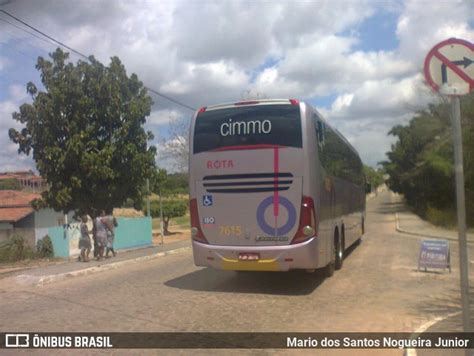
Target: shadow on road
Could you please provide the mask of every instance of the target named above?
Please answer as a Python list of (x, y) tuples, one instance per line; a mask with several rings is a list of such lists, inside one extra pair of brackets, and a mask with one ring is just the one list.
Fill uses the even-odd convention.
[(197, 291), (207, 291), (258, 294), (287, 295), (306, 295), (312, 293), (316, 288), (322, 284), (325, 278), (322, 271), (317, 271), (314, 273), (307, 273), (303, 271), (277, 272), (246, 272), (220, 271), (209, 268), (205, 268), (168, 281), (163, 284), (169, 287)]
[(363, 238), (361, 238), (361, 239), (357, 241), (347, 248), (345, 250), (344, 255), (344, 259), (346, 259), (352, 254), (355, 249), (362, 244), (363, 244)]
[[(445, 293), (445, 294), (436, 296), (434, 300), (428, 302), (420, 303), (418, 307), (419, 312), (425, 315), (432, 315), (433, 317), (446, 317), (429, 327), (425, 332), (459, 332), (463, 330), (462, 321), (462, 309), (460, 303), (460, 298), (459, 291), (455, 289)], [(474, 306), (471, 305), (470, 311), (471, 315), (471, 331), (474, 327), (474, 321), (472, 317), (474, 314)], [(470, 299), (472, 300), (474, 293), (474, 288), (470, 288)]]
[(406, 207), (403, 202), (385, 202), (380, 204), (372, 210), (369, 211), (372, 212), (380, 214), (393, 214), (399, 212), (403, 212), (408, 211)]

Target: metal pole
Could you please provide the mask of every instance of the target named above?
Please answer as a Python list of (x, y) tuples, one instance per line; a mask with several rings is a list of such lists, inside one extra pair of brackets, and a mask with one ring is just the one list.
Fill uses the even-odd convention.
[(147, 197), (146, 207), (147, 209), (147, 216), (149, 217), (151, 216), (150, 211), (150, 194), (149, 179), (146, 180)]
[(465, 200), (463, 164), (462, 140), (460, 106), (460, 100), (458, 96), (453, 96), (451, 100), (451, 106), (452, 114), (451, 116), (453, 132), (453, 143), (454, 147), (456, 192), (457, 214), (459, 237), (459, 252), (460, 274), (461, 293), (463, 316), (463, 328), (464, 332), (470, 332), (470, 314), (469, 291), (468, 266), (467, 246), (466, 235), (466, 223)]
[(160, 210), (160, 220), (161, 238), (161, 242), (163, 245), (164, 241), (164, 230), (163, 219), (163, 215), (162, 200), (161, 187), (159, 188), (159, 192)]

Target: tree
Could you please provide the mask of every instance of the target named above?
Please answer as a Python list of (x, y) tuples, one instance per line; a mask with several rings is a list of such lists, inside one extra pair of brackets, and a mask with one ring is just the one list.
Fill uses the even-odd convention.
[[(183, 199), (167, 199), (162, 201), (163, 211), (163, 225), (164, 235), (169, 235), (170, 233), (168, 229), (169, 222), (171, 218), (179, 217), (184, 216), (186, 212), (188, 207), (187, 205), (187, 201)], [(160, 216), (160, 205), (158, 201), (152, 201), (151, 208), (152, 216)]]
[(8, 178), (10, 179), (4, 179), (0, 180), (0, 190), (21, 190), (21, 188), (20, 184), (17, 179), (13, 178)]
[(365, 165), (363, 167), (364, 174), (366, 178), (366, 182), (371, 185), (369, 186), (374, 190), (384, 182), (383, 175), (383, 171), (379, 169), (377, 170), (369, 166)]
[(184, 173), (178, 173), (168, 174), (165, 169), (157, 169), (151, 182), (151, 191), (159, 195), (159, 200), (151, 202), (151, 212), (153, 217), (161, 217), (160, 210), (160, 201), (163, 208), (162, 217), (163, 215), (163, 229), (164, 235), (169, 235), (168, 227), (170, 218), (179, 217), (185, 215), (188, 206), (186, 200), (179, 196), (188, 194), (188, 176)]
[(189, 177), (187, 173), (169, 173), (164, 169), (159, 168), (155, 173), (151, 181), (151, 190), (153, 193), (167, 197), (180, 195), (184, 195), (188, 194)]
[(124, 67), (117, 57), (112, 57), (109, 67), (105, 66), (91, 56), (87, 62), (79, 60), (76, 65), (68, 61), (69, 54), (59, 49), (50, 54), (51, 61), (39, 57), (35, 68), (40, 71), (43, 91), (39, 90), (31, 81), (27, 85), (27, 90), (34, 103), (21, 105), (18, 112), (13, 113), (13, 119), (25, 125), (20, 131), (9, 129), (10, 139), (19, 145), (19, 153), (32, 154), (39, 172), (48, 183), (49, 188), (35, 204), (36, 207), (49, 206), (56, 210), (65, 212), (73, 210), (78, 214), (88, 214), (95, 217), (100, 209), (109, 211), (124, 204), (127, 199), (133, 200), (136, 207), (140, 207), (143, 199), (146, 178), (151, 176), (155, 170), (155, 147), (147, 145), (153, 134), (144, 130), (143, 126), (151, 110), (152, 101), (143, 85), (135, 74), (128, 76)]
[[(396, 136), (398, 140), (387, 154), (389, 160), (383, 163), (384, 169), (389, 176), (388, 185), (393, 191), (403, 194), (408, 204), (423, 216), (428, 216), (429, 211), (436, 215), (454, 216), (455, 206), (455, 194), (453, 152), (449, 105), (443, 103), (435, 105), (430, 105), (428, 109), (417, 113), (406, 126), (399, 125), (392, 128), (389, 134)], [(461, 98), (461, 110), (463, 137), (463, 148), (466, 200), (467, 223), (474, 226), (474, 93)]]

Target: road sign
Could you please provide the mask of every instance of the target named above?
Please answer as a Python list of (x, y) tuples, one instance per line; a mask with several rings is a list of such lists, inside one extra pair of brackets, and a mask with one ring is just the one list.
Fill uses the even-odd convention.
[[(451, 95), (451, 117), (454, 152), (456, 191), (456, 200), (458, 227), (461, 295), (463, 314), (463, 332), (470, 332), (469, 276), (466, 233), (466, 221), (465, 200), (462, 145), (462, 134), (459, 96), (467, 94), (474, 90), (474, 44), (466, 40), (451, 38), (434, 46), (425, 58), (424, 71), (426, 79), (433, 89), (444, 95)], [(466, 355), (469, 354), (466, 348)]]
[(424, 70), (425, 78), (433, 89), (445, 95), (464, 95), (474, 90), (474, 44), (465, 40), (452, 38), (439, 43), (433, 47), (426, 57), (424, 64)]
[(418, 271), (422, 268), (426, 269), (429, 268), (435, 268), (444, 269), (448, 268), (451, 272), (450, 255), (450, 250), (448, 241), (444, 240), (423, 240), (421, 244), (420, 249), (418, 264)]

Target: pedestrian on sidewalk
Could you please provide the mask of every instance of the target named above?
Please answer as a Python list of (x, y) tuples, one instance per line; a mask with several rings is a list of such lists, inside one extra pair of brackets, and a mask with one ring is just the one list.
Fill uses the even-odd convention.
[(96, 219), (92, 219), (93, 226), (92, 230), (93, 246), (93, 254), (94, 258), (97, 258), (99, 254), (99, 247), (97, 242)]
[(116, 226), (117, 228), (118, 224), (116, 218), (111, 214), (105, 218), (105, 224), (107, 228), (107, 243), (105, 257), (109, 259), (109, 252), (113, 252), (112, 253), (115, 258), (116, 254), (116, 253), (113, 246), (114, 242), (114, 236), (115, 238), (114, 231)]
[(88, 217), (85, 215), (81, 217), (82, 221), (80, 225), (80, 231), (81, 235), (79, 241), (79, 245), (81, 260), (84, 262), (88, 262), (90, 261), (89, 256), (91, 248), (91, 242), (89, 234), (89, 230), (87, 225)]
[(100, 214), (95, 220), (95, 230), (96, 240), (98, 248), (97, 260), (101, 260), (103, 258), (104, 254), (104, 250), (107, 244), (107, 228), (105, 223), (106, 219), (105, 220), (106, 215), (104, 210), (100, 210)]

